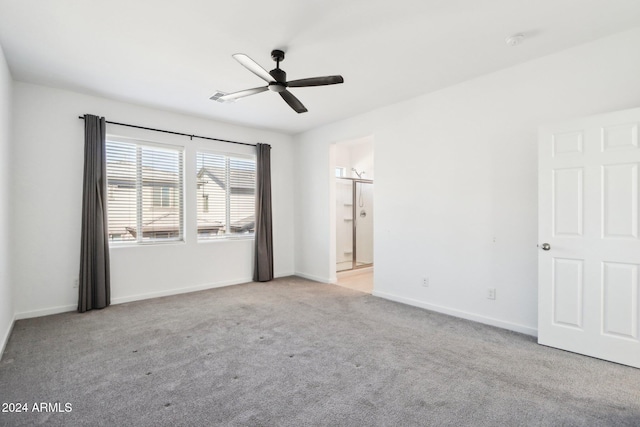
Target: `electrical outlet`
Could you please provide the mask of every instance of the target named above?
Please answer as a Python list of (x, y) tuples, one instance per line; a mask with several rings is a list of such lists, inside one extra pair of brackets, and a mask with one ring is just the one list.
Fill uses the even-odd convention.
[(429, 278), (427, 277), (423, 277), (422, 282), (422, 286), (425, 287), (429, 287)]
[(495, 300), (496, 298), (496, 289), (494, 288), (488, 288), (487, 291), (487, 298), (491, 300)]
[(79, 279), (76, 278), (73, 283), (73, 288), (78, 288), (79, 286)]

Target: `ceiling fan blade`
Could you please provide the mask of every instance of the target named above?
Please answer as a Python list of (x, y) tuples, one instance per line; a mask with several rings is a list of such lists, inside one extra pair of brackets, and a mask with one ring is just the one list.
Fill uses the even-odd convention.
[(333, 76), (329, 76), (309, 78), (290, 81), (287, 83), (288, 87), (302, 87), (317, 86), (337, 84), (343, 83), (344, 81), (343, 77), (339, 75), (335, 75)]
[(247, 55), (238, 53), (233, 55), (233, 58), (237, 60), (239, 63), (262, 79), (269, 83), (274, 81), (274, 78), (263, 68), (253, 60), (249, 57)]
[(280, 92), (280, 96), (284, 99), (287, 104), (298, 113), (303, 113), (309, 111), (305, 107), (292, 93), (287, 90), (283, 90), (285, 91)]
[(218, 98), (218, 100), (226, 101), (233, 100), (263, 92), (268, 90), (268, 85), (263, 87), (259, 87), (240, 91), (224, 95)]

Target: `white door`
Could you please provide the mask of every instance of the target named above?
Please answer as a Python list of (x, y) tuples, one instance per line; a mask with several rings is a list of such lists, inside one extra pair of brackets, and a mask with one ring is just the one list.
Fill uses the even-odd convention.
[(558, 125), (542, 127), (539, 134), (539, 278), (538, 343), (640, 368), (639, 314), (640, 296), (639, 180), (640, 150), (638, 138), (640, 113), (640, 108), (576, 120)]

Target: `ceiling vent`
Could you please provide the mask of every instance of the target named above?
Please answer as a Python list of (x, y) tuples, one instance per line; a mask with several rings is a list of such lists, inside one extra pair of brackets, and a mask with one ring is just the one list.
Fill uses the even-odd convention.
[(521, 33), (520, 33), (509, 36), (505, 39), (506, 43), (510, 46), (516, 46), (521, 44), (525, 38), (525, 34)]

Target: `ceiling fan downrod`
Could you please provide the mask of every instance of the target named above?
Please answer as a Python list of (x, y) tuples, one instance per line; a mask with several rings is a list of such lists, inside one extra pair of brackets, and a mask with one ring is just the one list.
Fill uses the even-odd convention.
[(284, 51), (276, 49), (271, 51), (271, 58), (277, 63), (277, 67), (275, 67), (279, 69), (279, 65), (280, 61), (284, 60), (285, 56), (285, 55)]
[(285, 53), (281, 50), (273, 50), (271, 53), (272, 60), (276, 61), (276, 68), (270, 71), (269, 74), (274, 78), (275, 82), (269, 83), (268, 87), (271, 91), (276, 92), (282, 92), (286, 90), (287, 86), (286, 72), (280, 69), (279, 66), (280, 61), (284, 60)]

